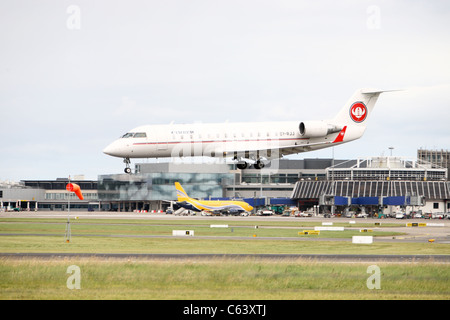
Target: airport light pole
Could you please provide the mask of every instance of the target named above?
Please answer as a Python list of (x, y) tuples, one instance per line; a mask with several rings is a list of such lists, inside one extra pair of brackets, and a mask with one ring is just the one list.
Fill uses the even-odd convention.
[(71, 185), (70, 180), (70, 174), (69, 177), (69, 182), (66, 188), (66, 189), (68, 192), (68, 213), (65, 234), (65, 240), (68, 244), (69, 243), (71, 239), (71, 235), (70, 216), (70, 198), (71, 194), (69, 189)]

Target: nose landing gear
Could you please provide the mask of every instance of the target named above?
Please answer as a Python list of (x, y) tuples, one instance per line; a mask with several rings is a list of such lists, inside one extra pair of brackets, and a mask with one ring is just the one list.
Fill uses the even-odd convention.
[(130, 174), (131, 174), (131, 170), (130, 165), (131, 162), (129, 158), (124, 158), (123, 162), (126, 164), (126, 168), (124, 170), (125, 173)]

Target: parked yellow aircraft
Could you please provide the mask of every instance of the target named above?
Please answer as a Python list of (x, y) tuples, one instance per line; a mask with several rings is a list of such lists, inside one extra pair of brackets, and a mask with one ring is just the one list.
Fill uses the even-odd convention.
[(218, 211), (241, 212), (250, 211), (254, 208), (246, 202), (242, 201), (228, 200), (199, 200), (192, 198), (190, 198), (182, 187), (179, 182), (175, 182), (175, 188), (176, 186), (178, 200), (177, 205), (178, 205), (189, 210), (200, 211), (204, 210), (209, 211)]

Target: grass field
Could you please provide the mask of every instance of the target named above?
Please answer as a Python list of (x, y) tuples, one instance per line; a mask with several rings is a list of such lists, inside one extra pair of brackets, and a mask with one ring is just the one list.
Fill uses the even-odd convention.
[[(115, 235), (172, 235), (172, 230), (179, 228), (193, 230), (197, 236), (233, 236), (240, 237), (244, 236), (279, 237), (299, 237), (298, 232), (304, 229), (313, 228), (321, 224), (317, 222), (305, 221), (301, 222), (285, 221), (252, 221), (238, 220), (228, 221), (212, 220), (214, 221), (202, 220), (139, 220), (87, 219), (81, 220), (72, 218), (71, 223), (72, 233), (78, 235), (87, 235), (91, 234), (102, 235), (114, 234)], [(0, 225), (0, 233), (45, 234), (60, 233), (66, 224), (67, 220), (63, 219), (2, 219)], [(391, 235), (399, 235), (400, 233), (385, 231), (379, 231), (377, 227), (372, 223), (360, 223), (352, 225), (345, 223), (337, 223), (333, 226), (342, 226), (353, 229), (348, 229), (343, 232), (323, 232), (317, 237), (340, 238), (351, 238), (352, 235), (359, 234), (359, 229), (364, 228), (369, 228), (374, 231), (370, 234), (374, 236)], [(229, 224), (229, 228), (210, 228), (210, 224)], [(383, 225), (383, 228), (389, 228), (389, 225)], [(390, 224), (390, 226), (398, 226), (398, 224)]]
[[(437, 264), (394, 264), (377, 263), (380, 270), (380, 289), (368, 289), (367, 280), (370, 275), (367, 271), (368, 265), (360, 263), (320, 263), (297, 260), (272, 261), (252, 259), (220, 259), (212, 261), (195, 260), (191, 261), (128, 261), (98, 260), (92, 258), (53, 261), (8, 259), (0, 261), (0, 299), (168, 299), (229, 299), (259, 300), (284, 299), (437, 299), (450, 299), (450, 268)], [(80, 267), (80, 289), (68, 290), (67, 283), (69, 275), (66, 270), (71, 264)]]
[[(0, 260), (0, 299), (275, 299), (450, 299), (450, 269), (446, 263), (376, 263), (380, 268), (381, 289), (369, 290), (366, 284), (368, 263), (335, 263), (307, 261), (299, 259), (276, 260), (219, 258), (212, 260), (122, 260), (76, 257), (49, 261), (30, 258), (24, 259), (5, 257)], [(255, 222), (242, 219), (223, 222), (229, 224), (230, 228), (210, 228), (210, 224), (222, 224), (216, 220), (127, 220), (85, 219), (71, 220), (72, 237), (70, 243), (64, 242), (65, 219), (1, 219), (0, 224), (0, 252), (107, 253), (156, 253), (281, 254), (450, 254), (450, 244), (410, 243), (376, 241), (369, 245), (358, 245), (344, 240), (354, 235), (360, 235), (358, 228), (372, 228), (373, 223), (361, 223), (351, 226), (357, 229), (334, 232), (323, 232), (312, 241), (298, 240), (298, 231), (321, 224), (317, 222), (267, 221), (258, 222), (259, 227), (255, 229)], [(67, 269), (71, 264), (80, 267), (81, 290), (68, 290), (66, 283), (69, 276)], [(195, 237), (170, 237), (173, 229), (187, 229), (195, 231)], [(374, 229), (373, 236), (399, 236), (396, 232), (389, 231), (389, 225), (383, 225), (383, 230)], [(338, 238), (334, 242), (327, 238)], [(288, 237), (281, 241), (278, 237)]]
[[(368, 228), (374, 224), (359, 224), (348, 230), (342, 231), (323, 231), (318, 235), (299, 235), (298, 231), (321, 225), (317, 222), (258, 221), (258, 228), (255, 228), (255, 222), (243, 220), (229, 221), (229, 228), (210, 228), (210, 224), (219, 224), (223, 222), (203, 220), (113, 220), (98, 219), (71, 220), (72, 237), (70, 243), (64, 242), (64, 233), (67, 220), (61, 219), (3, 219), (0, 224), (1, 243), (0, 252), (32, 252), (109, 253), (240, 253), (262, 254), (266, 253), (307, 254), (413, 254), (450, 254), (450, 245), (432, 244), (426, 243), (400, 243), (376, 242), (369, 246), (355, 245), (348, 241), (330, 241), (329, 238), (350, 239), (354, 235), (361, 235), (358, 228)], [(195, 237), (171, 237), (173, 229), (186, 229), (194, 231)], [(387, 231), (379, 231), (374, 228), (370, 234), (374, 236), (396, 236), (402, 233)], [(324, 239), (329, 241), (298, 241), (299, 238)], [(275, 240), (276, 237), (286, 237), (282, 240)]]

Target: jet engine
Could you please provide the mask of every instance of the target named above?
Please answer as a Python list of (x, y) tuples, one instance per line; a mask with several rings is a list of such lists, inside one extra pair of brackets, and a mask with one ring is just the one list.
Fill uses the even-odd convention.
[(329, 134), (338, 132), (342, 130), (342, 127), (330, 124), (320, 121), (304, 121), (306, 122), (301, 122), (299, 126), (299, 130), (302, 137), (308, 138), (312, 138), (323, 137)]

